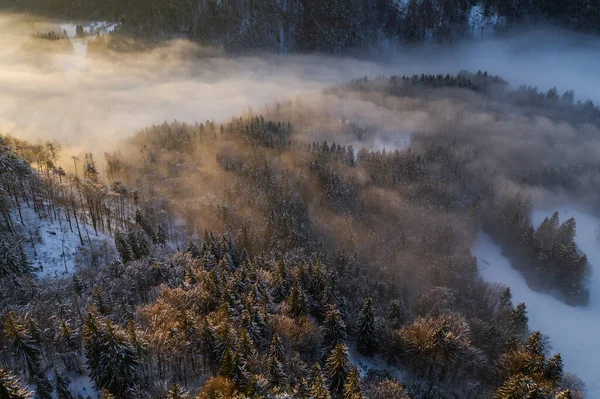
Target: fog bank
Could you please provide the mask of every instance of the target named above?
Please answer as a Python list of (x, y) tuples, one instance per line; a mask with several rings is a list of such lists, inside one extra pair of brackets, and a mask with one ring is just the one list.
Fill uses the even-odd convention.
[(106, 57), (89, 53), (83, 39), (73, 39), (73, 49), (57, 49), (39, 38), (33, 46), (31, 34), (69, 27), (68, 34), (73, 35), (72, 24), (43, 21), (26, 16), (4, 15), (0, 17), (0, 89), (3, 94), (0, 104), (0, 131), (29, 139), (58, 139), (66, 145), (103, 151), (111, 149), (114, 140), (122, 138), (145, 126), (175, 119), (190, 122), (212, 119), (222, 121), (251, 107), (255, 109), (267, 103), (292, 99), (299, 95), (316, 96), (325, 87), (357, 77), (428, 72), (433, 73), (454, 73), (464, 69), (471, 70), (486, 69), (506, 77), (515, 84), (527, 83), (546, 88), (558, 83), (560, 91), (575, 89), (580, 96), (591, 97), (598, 96), (593, 88), (600, 86), (600, 58), (596, 42), (584, 37), (559, 34), (530, 34), (506, 40), (485, 40), (468, 43), (443, 50), (434, 48), (414, 49), (383, 56), (378, 61), (310, 55), (280, 56), (272, 55), (228, 57), (215, 50), (204, 49), (186, 41), (175, 41), (164, 47), (150, 51)]

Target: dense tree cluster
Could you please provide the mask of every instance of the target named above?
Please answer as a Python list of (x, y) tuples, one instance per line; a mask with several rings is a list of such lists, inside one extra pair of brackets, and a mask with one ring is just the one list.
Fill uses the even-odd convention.
[[(9, 261), (0, 276), (0, 388), (27, 398), (13, 375), (34, 386), (38, 397), (73, 398), (67, 376), (86, 373), (103, 398), (212, 398), (383, 399), (475, 397), (504, 399), (527, 397), (553, 398), (582, 397), (574, 377), (564, 372), (560, 354), (550, 355), (545, 336), (529, 330), (526, 304), (513, 304), (509, 288), (484, 283), (468, 246), (481, 225), (501, 243), (516, 267), (546, 278), (543, 289), (557, 289), (569, 300), (585, 295), (585, 257), (574, 244), (575, 224), (572, 220), (559, 224), (557, 214), (534, 231), (530, 221), (531, 208), (525, 197), (503, 196), (493, 177), (474, 168), (477, 143), (424, 134), (415, 136), (410, 150), (371, 151), (319, 140), (307, 141), (294, 129), (302, 122), (311, 129), (310, 116), (300, 104), (288, 103), (266, 108), (263, 115), (250, 114), (222, 123), (166, 123), (141, 130), (126, 142), (135, 157), (107, 153), (102, 175), (92, 154), (74, 160), (72, 174), (57, 166), (60, 150), (56, 143), (31, 144), (9, 137), (1, 139), (0, 170), (2, 214), (0, 255)], [(16, 221), (29, 206), (40, 216), (72, 227), (82, 246), (90, 246), (95, 230), (112, 236), (116, 251), (89, 257), (68, 277), (38, 280), (20, 247), (33, 244)], [(368, 95), (371, 90), (381, 90), (394, 98), (437, 90), (475, 93), (483, 98), (501, 79), (484, 74), (412, 77), (352, 82), (353, 95)], [(369, 137), (369, 128), (331, 116), (325, 120), (352, 137)]]
[(504, 247), (504, 251), (511, 259), (515, 267), (523, 272), (532, 286), (545, 291), (558, 291), (559, 295), (572, 304), (586, 304), (589, 299), (589, 292), (586, 283), (590, 273), (590, 267), (585, 254), (581, 253), (575, 242), (576, 224), (575, 220), (571, 218), (559, 224), (559, 213), (555, 212), (552, 217), (545, 219), (537, 229), (533, 228), (529, 215), (531, 211), (531, 206), (528, 199), (517, 194), (506, 198), (494, 198), (489, 205), (484, 224), (486, 231), (490, 232)]

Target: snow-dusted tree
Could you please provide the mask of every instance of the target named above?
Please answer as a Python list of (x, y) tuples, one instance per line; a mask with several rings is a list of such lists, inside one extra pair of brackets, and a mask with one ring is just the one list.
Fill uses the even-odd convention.
[(14, 312), (9, 312), (6, 317), (5, 322), (5, 332), (9, 347), (18, 359), (22, 360), (30, 377), (33, 378), (39, 373), (41, 352), (39, 344), (30, 334), (30, 333), (24, 324)]
[(33, 397), (33, 394), (29, 390), (25, 388), (21, 388), (20, 381), (12, 374), (6, 369), (0, 368), (0, 398), (5, 399), (29, 399)]
[(357, 342), (357, 350), (362, 354), (366, 356), (373, 356), (377, 350), (378, 346), (378, 338), (377, 333), (371, 300), (369, 297), (365, 302), (360, 317), (358, 325)]
[(54, 369), (55, 379), (55, 387), (57, 395), (57, 399), (73, 399), (73, 396), (69, 388), (69, 381), (67, 377), (61, 373), (56, 369)]
[(245, 363), (238, 354), (228, 348), (224, 354), (220, 364), (219, 372), (222, 377), (230, 378), (240, 390), (243, 390), (246, 386), (249, 380), (249, 376), (245, 368)]
[(364, 399), (360, 385), (361, 382), (360, 375), (356, 366), (348, 375), (346, 383), (344, 387), (344, 392), (343, 399)]
[(333, 398), (341, 399), (344, 395), (344, 387), (347, 381), (348, 375), (351, 370), (351, 364), (349, 360), (348, 347), (343, 343), (339, 343), (331, 352), (331, 353), (327, 359), (325, 367), (325, 375), (327, 379), (330, 392)]
[(305, 316), (308, 312), (308, 304), (306, 296), (303, 291), (300, 287), (298, 281), (295, 281), (293, 285), (292, 290), (289, 297), (287, 301), (288, 311), (291, 317), (298, 317)]
[(0, 279), (9, 276), (17, 277), (31, 273), (31, 267), (25, 257), (21, 258), (22, 248), (18, 245), (11, 245), (8, 239), (7, 239), (0, 234)]
[(325, 381), (321, 368), (318, 363), (315, 363), (312, 368), (309, 382), (310, 386), (310, 397), (313, 399), (331, 399), (331, 395)]
[(122, 234), (120, 230), (116, 230), (114, 236), (115, 245), (118, 252), (124, 264), (128, 263), (129, 261), (133, 260), (133, 255), (131, 247), (126, 237)]
[(329, 305), (326, 312), (326, 318), (322, 328), (323, 328), (323, 355), (328, 356), (330, 351), (338, 345), (346, 340), (346, 326), (343, 320), (341, 313), (335, 305)]
[(120, 395), (135, 382), (139, 364), (135, 349), (128, 339), (125, 331), (107, 319), (103, 319), (90, 312), (87, 317), (84, 328), (84, 345), (91, 379), (96, 383), (97, 387), (105, 389), (116, 395)]
[(174, 382), (171, 389), (168, 391), (167, 395), (167, 399), (188, 399), (189, 397), (189, 392), (185, 391), (175, 382)]

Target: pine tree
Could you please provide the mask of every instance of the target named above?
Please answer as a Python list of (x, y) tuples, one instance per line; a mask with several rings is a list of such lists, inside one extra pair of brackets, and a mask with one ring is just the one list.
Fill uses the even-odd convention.
[(40, 366), (39, 361), (41, 353), (39, 345), (30, 334), (28, 330), (18, 318), (14, 312), (9, 312), (6, 317), (5, 324), (5, 332), (9, 345), (16, 357), (23, 360), (30, 376), (34, 377), (38, 374)]
[(291, 317), (297, 317), (305, 316), (308, 312), (308, 305), (306, 296), (299, 286), (298, 281), (295, 281), (290, 295), (288, 298), (288, 312)]
[(390, 325), (393, 329), (397, 329), (401, 327), (406, 321), (407, 317), (407, 310), (402, 300), (400, 299), (395, 299), (390, 302), (388, 309), (387, 316), (387, 320)]
[(353, 368), (353, 370), (349, 374), (344, 389), (344, 394), (343, 399), (364, 399), (360, 386), (360, 376), (357, 368)]
[(178, 384), (174, 382), (172, 388), (168, 391), (167, 395), (167, 399), (188, 399), (189, 397), (189, 393), (181, 389)]
[(57, 394), (57, 399), (73, 399), (73, 395), (69, 389), (69, 381), (66, 376), (54, 369), (55, 379), (55, 387)]
[(18, 277), (30, 274), (31, 272), (31, 268), (28, 262), (20, 256), (20, 252), (18, 247), (13, 248), (4, 237), (0, 236), (0, 279), (9, 276)]
[(273, 353), (268, 356), (268, 365), (267, 376), (270, 387), (275, 388), (284, 386), (287, 377), (283, 369), (283, 365), (277, 358)]
[(90, 312), (87, 317), (84, 328), (84, 345), (86, 352), (86, 357), (91, 379), (95, 382), (98, 388), (103, 388), (116, 395), (120, 395), (135, 382), (139, 364), (134, 346), (128, 341), (126, 333), (120, 327), (115, 325), (109, 320), (104, 320)]
[(563, 363), (562, 358), (560, 354), (556, 354), (549, 359), (545, 365), (544, 370), (544, 377), (546, 380), (551, 381), (554, 385), (558, 385), (562, 379), (564, 374), (563, 367)]
[(362, 354), (369, 357), (374, 355), (377, 350), (378, 346), (377, 332), (376, 329), (371, 300), (369, 297), (365, 302), (359, 319), (357, 339), (357, 350)]
[(35, 391), (35, 399), (51, 399), (53, 398), (52, 394), (53, 390), (52, 384), (50, 382), (42, 373), (39, 373), (35, 376), (34, 376), (32, 381), (36, 388)]
[(560, 392), (556, 395), (556, 399), (575, 399), (575, 397), (570, 390), (566, 390), (561, 392)]
[(310, 386), (310, 397), (313, 399), (331, 399), (331, 395), (328, 389), (320, 367), (318, 363), (315, 363), (311, 370), (311, 374), (309, 382)]
[(224, 354), (220, 364), (219, 372), (222, 377), (226, 377), (231, 379), (237, 385), (238, 389), (243, 390), (246, 386), (249, 380), (249, 376), (245, 369), (245, 363), (233, 350), (227, 349)]
[(348, 349), (344, 343), (339, 343), (332, 351), (328, 358), (327, 357), (325, 372), (328, 382), (328, 386), (332, 396), (335, 399), (341, 399), (344, 393), (344, 389), (350, 370), (351, 365), (349, 360)]
[(294, 397), (300, 399), (309, 399), (310, 397), (310, 388), (307, 381), (304, 377), (300, 377), (296, 384)]
[(269, 350), (269, 356), (271, 356), (275, 358), (281, 362), (283, 362), (285, 353), (285, 349), (283, 343), (278, 334), (274, 334)]
[(323, 352), (326, 357), (332, 349), (346, 340), (346, 327), (341, 314), (335, 305), (329, 305), (329, 306), (326, 312), (326, 318), (323, 327)]
[(116, 230), (114, 236), (115, 246), (124, 264), (128, 263), (129, 261), (133, 260), (133, 255), (131, 247), (126, 237), (122, 234), (120, 230)]
[(494, 397), (494, 399), (550, 399), (550, 395), (545, 392), (543, 388), (529, 377), (525, 376), (522, 374), (517, 374), (509, 379), (503, 386), (499, 388)]
[(218, 341), (217, 335), (213, 328), (205, 317), (202, 324), (200, 333), (201, 347), (201, 351), (203, 358), (205, 368), (208, 366), (212, 371), (213, 374), (215, 374), (219, 356)]
[(141, 226), (146, 235), (151, 238), (154, 244), (158, 243), (158, 239), (156, 234), (150, 223), (146, 217), (138, 208), (135, 213), (135, 220), (138, 225)]
[(166, 244), (168, 237), (168, 235), (167, 230), (163, 224), (159, 224), (157, 230), (157, 239), (158, 243), (162, 245), (164, 247)]
[(519, 303), (512, 313), (510, 323), (513, 334), (520, 339), (523, 339), (527, 333), (528, 319), (526, 307), (525, 303)]
[(33, 397), (33, 394), (29, 390), (25, 388), (21, 388), (21, 385), (18, 379), (7, 370), (0, 368), (0, 399), (29, 399)]

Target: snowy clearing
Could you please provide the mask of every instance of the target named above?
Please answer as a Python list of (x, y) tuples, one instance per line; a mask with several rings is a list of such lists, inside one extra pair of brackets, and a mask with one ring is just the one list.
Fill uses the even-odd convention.
[[(69, 227), (69, 223), (61, 211), (61, 221), (45, 218), (40, 218), (32, 208), (24, 206), (21, 210), (24, 224), (20, 220), (19, 213), (15, 210), (12, 215), (20, 235), (24, 238), (23, 247), (31, 264), (41, 270), (37, 273), (39, 277), (59, 277), (73, 273), (78, 263), (84, 256), (84, 248), (88, 248), (91, 241), (93, 248), (100, 248), (107, 245), (110, 249), (114, 245), (111, 237), (99, 231), (97, 236), (92, 227), (80, 224), (85, 246), (81, 245), (74, 221), (71, 221), (73, 230)], [(33, 246), (30, 239), (33, 238)], [(87, 240), (88, 233), (90, 241)], [(30, 232), (28, 226), (32, 228)]]
[[(588, 256), (593, 272), (590, 282), (590, 305), (586, 307), (571, 307), (549, 295), (532, 291), (519, 272), (512, 268), (507, 258), (502, 255), (500, 247), (486, 234), (481, 232), (473, 248), (473, 253), (477, 257), (481, 276), (488, 282), (505, 284), (511, 288), (514, 303), (526, 302), (531, 329), (541, 331), (551, 337), (552, 351), (561, 353), (567, 371), (575, 373), (586, 382), (589, 398), (600, 398), (600, 342), (597, 338), (600, 331), (600, 245), (597, 232), (600, 220), (595, 217), (577, 210), (573, 207), (558, 208), (561, 221), (573, 216), (577, 223), (577, 231), (576, 241), (579, 246)], [(546, 216), (550, 216), (554, 211), (536, 210), (533, 215), (533, 223), (537, 226)]]

